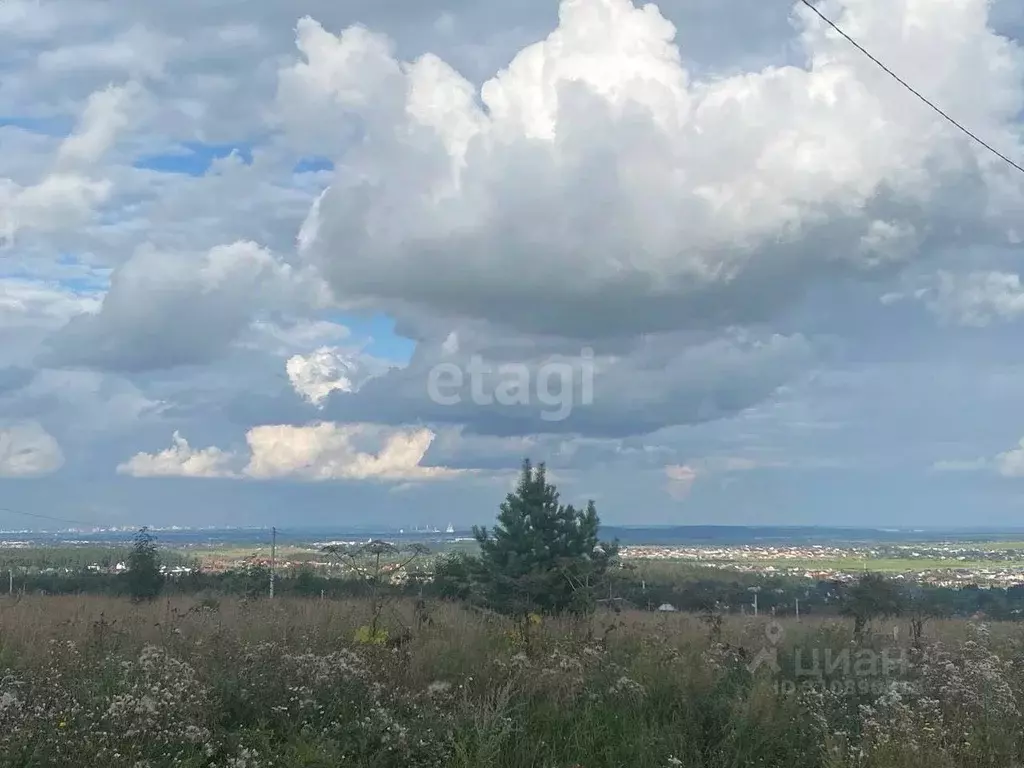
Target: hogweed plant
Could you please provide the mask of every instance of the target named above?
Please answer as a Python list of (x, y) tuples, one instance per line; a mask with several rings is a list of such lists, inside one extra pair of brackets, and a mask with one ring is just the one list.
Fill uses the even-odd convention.
[[(385, 583), (398, 584), (408, 581), (411, 565), (431, 551), (419, 542), (403, 548), (382, 540), (373, 540), (361, 546), (351, 547), (332, 545), (323, 548), (324, 552), (331, 555), (348, 569), (350, 574), (369, 586), (370, 622), (358, 627), (354, 636), (355, 641), (362, 644), (382, 645), (388, 642), (391, 635), (383, 625), (383, 615), (386, 608), (391, 608), (395, 599), (394, 595), (383, 588)], [(392, 609), (391, 615), (396, 618), (404, 631), (398, 637), (405, 637), (409, 630)]]

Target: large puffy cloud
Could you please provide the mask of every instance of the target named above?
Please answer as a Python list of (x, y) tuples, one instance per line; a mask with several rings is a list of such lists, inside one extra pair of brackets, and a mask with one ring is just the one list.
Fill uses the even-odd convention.
[(33, 477), (50, 474), (58, 470), (64, 463), (64, 457), (59, 444), (42, 426), (35, 422), (22, 422), (0, 427), (0, 477), (10, 478), (23, 477)]
[[(443, 467), (425, 467), (421, 463), (434, 437), (434, 433), (428, 429), (390, 430), (371, 425), (359, 424), (342, 425), (325, 422), (310, 426), (273, 425), (254, 428), (246, 437), (252, 456), (244, 472), (249, 476), (263, 479), (293, 477), (315, 480), (347, 479), (412, 480), (442, 479), (453, 476), (456, 472)], [(361, 448), (368, 443), (376, 443), (379, 447), (374, 451)]]
[(259, 245), (245, 241), (214, 248), (203, 254), (173, 254), (145, 248), (116, 270), (98, 313), (76, 316), (54, 339), (52, 353), (45, 358), (50, 365), (87, 366), (132, 371), (205, 363), (215, 360), (259, 314), (305, 303), (313, 305), (320, 300), (319, 281), (296, 271)]
[(152, 454), (140, 453), (118, 466), (118, 472), (137, 477), (177, 476), (182, 477), (246, 477), (259, 480), (292, 479), (315, 481), (340, 480), (370, 480), (403, 482), (445, 479), (458, 475), (461, 471), (421, 464), (436, 434), (427, 429), (390, 429), (370, 424), (340, 424), (322, 422), (306, 426), (266, 425), (253, 428), (246, 435), (249, 452), (247, 464), (242, 456), (216, 447), (195, 449), (178, 433), (174, 434), (171, 448)]
[[(822, 276), (870, 271), (902, 264), (942, 238), (976, 241), (1003, 235), (1006, 215), (1022, 198), (1005, 171), (805, 10), (794, 12), (807, 65), (778, 67), (708, 80), (695, 79), (682, 64), (673, 27), (652, 4), (637, 9), (629, 0), (563, 0), (557, 30), (528, 48), (478, 90), (435, 55), (400, 63), (387, 39), (358, 26), (333, 36), (310, 18), (299, 23), (298, 44), (303, 60), (281, 72), (278, 100), (299, 135), (316, 121), (361, 138), (344, 152), (334, 146), (339, 166), (334, 180), (311, 212), (301, 236), (304, 255), (322, 268), (339, 297), (431, 313), (483, 318), (524, 330), (592, 337), (762, 319)], [(951, 7), (849, 0), (824, 6), (846, 29), (948, 111), (971, 116), (972, 127), (1010, 153), (1020, 147), (1014, 121), (1022, 105), (1024, 64), (1019, 47), (987, 29), (987, 2), (972, 0)]]

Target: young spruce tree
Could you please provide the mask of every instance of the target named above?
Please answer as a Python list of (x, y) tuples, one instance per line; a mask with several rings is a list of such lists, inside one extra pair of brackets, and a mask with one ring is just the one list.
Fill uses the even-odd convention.
[(589, 501), (585, 510), (577, 510), (571, 505), (561, 505), (556, 487), (547, 482), (545, 464), (533, 468), (528, 458), (524, 463), (517, 489), (502, 503), (494, 530), (474, 527), (474, 535), (480, 545), (479, 580), (487, 603), (496, 610), (521, 617), (533, 613), (587, 613), (594, 609), (596, 589), (618, 551), (618, 543), (601, 543), (598, 539), (599, 519), (593, 502)]
[(148, 528), (143, 527), (134, 537), (132, 550), (128, 557), (126, 579), (128, 592), (132, 599), (138, 601), (155, 599), (160, 593), (164, 584), (164, 578), (160, 571), (160, 562), (154, 536), (148, 532)]

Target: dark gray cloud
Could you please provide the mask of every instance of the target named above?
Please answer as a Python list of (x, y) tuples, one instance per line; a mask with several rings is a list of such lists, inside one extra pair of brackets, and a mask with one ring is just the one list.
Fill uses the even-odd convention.
[(0, 368), (0, 396), (16, 391), (26, 386), (35, 377), (35, 372), (31, 369), (13, 366)]
[(544, 340), (534, 348), (531, 337), (471, 339), (467, 347), (457, 332), (440, 344), (421, 343), (408, 366), (371, 379), (356, 392), (332, 392), (323, 411), (324, 417), (340, 421), (368, 420), (389, 423), (463, 424), (469, 432), (508, 436), (544, 433), (623, 437), (646, 434), (665, 427), (726, 418), (759, 402), (797, 374), (810, 358), (812, 348), (804, 338), (738, 334), (718, 337), (687, 334), (651, 335), (623, 350), (583, 349), (565, 340)]
[(52, 338), (50, 351), (39, 362), (46, 367), (88, 367), (129, 372), (210, 363), (226, 354), (230, 345), (262, 314), (303, 301), (310, 305), (316, 302), (317, 281), (307, 282), (266, 250), (249, 241), (216, 247), (200, 257), (144, 250), (113, 272), (109, 289), (98, 312), (76, 316)]

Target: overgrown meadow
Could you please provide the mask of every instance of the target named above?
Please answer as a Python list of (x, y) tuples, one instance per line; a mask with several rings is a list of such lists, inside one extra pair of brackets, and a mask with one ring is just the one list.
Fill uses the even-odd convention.
[(524, 629), (497, 617), (442, 602), (417, 611), (410, 605), (394, 605), (385, 622), (402, 641), (357, 642), (371, 609), (364, 601), (300, 600), (164, 600), (138, 605), (112, 598), (27, 597), (0, 601), (0, 766), (176, 766), (250, 768), (258, 766), (463, 766), (467, 768), (669, 767), (720, 768), (743, 766), (871, 767), (1018, 766), (1024, 754), (1019, 708), (1024, 694), (1024, 635), (1017, 625), (949, 621), (930, 624), (917, 648), (894, 623), (878, 624), (858, 642), (842, 620), (772, 620), (641, 613), (599, 614), (583, 622), (542, 620)]

